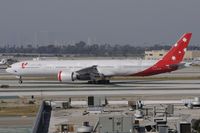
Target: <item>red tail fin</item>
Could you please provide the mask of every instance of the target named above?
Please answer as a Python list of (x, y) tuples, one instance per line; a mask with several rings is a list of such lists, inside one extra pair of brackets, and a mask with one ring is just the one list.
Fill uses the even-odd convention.
[(176, 70), (177, 70), (180, 64), (183, 59), (184, 56), (189, 43), (192, 35), (192, 33), (185, 33), (172, 47), (169, 51), (164, 57), (151, 67), (141, 72), (132, 75), (135, 76), (146, 76), (158, 74), (162, 73), (169, 72)]
[(160, 60), (156, 63), (157, 66), (164, 65), (169, 65), (178, 64), (182, 61), (186, 51), (192, 35), (192, 33), (185, 33), (172, 47), (166, 55)]

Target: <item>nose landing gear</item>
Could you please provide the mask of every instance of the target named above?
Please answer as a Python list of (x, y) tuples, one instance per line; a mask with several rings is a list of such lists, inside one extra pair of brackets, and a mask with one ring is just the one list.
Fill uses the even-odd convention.
[(23, 83), (22, 76), (19, 76), (19, 80), (18, 83), (21, 84)]

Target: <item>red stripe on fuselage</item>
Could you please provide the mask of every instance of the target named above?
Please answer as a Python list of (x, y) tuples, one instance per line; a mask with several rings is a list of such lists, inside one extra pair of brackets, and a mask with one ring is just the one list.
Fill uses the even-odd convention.
[(62, 81), (61, 76), (62, 71), (59, 71), (58, 76), (58, 80), (61, 81)]

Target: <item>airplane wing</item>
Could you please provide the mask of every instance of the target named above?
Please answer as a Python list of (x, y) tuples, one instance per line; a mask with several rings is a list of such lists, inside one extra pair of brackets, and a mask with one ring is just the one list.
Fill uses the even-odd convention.
[(102, 78), (103, 77), (102, 73), (101, 75), (97, 69), (97, 66), (95, 65), (90, 67), (89, 67), (76, 71), (72, 73), (72, 79), (73, 81), (77, 79), (84, 80), (96, 80), (98, 78)]

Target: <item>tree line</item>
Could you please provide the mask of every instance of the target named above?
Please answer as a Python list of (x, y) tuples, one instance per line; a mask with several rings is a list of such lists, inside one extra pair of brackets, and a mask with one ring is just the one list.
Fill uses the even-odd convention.
[[(0, 47), (0, 53), (18, 53), (31, 54), (35, 53), (42, 54), (48, 54), (61, 55), (66, 54), (70, 55), (83, 56), (127, 56), (132, 56), (141, 57), (144, 55), (144, 51), (147, 50), (169, 50), (171, 46), (167, 45), (162, 45), (156, 44), (152, 46), (134, 46), (127, 44), (128, 45), (123, 45), (115, 44), (117, 45), (103, 44), (96, 44), (88, 45), (83, 41), (79, 41), (81, 42), (76, 43), (73, 45), (60, 45), (58, 46), (50, 44), (51, 45), (43, 46), (39, 46), (33, 47), (32, 45), (22, 46), (11, 46), (7, 45), (3, 46)], [(192, 50), (200, 50), (200, 47), (198, 46), (190, 46), (189, 49)]]

